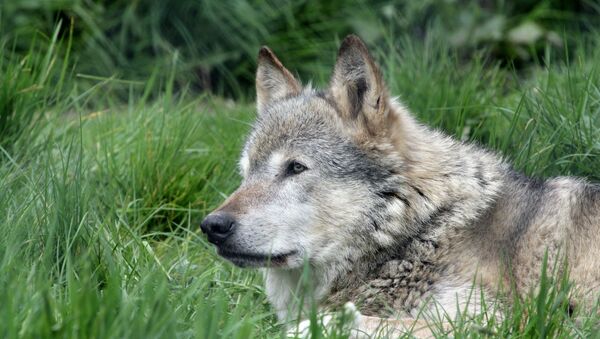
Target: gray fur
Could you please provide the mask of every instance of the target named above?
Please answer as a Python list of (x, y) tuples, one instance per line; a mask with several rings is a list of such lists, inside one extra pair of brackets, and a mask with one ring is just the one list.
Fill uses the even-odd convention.
[[(306, 88), (296, 92), (296, 82), (271, 52), (261, 52), (257, 82), (260, 98), (258, 118), (244, 148), (240, 165), (244, 182), (218, 210), (233, 214), (239, 222), (235, 232), (219, 249), (220, 253), (239, 253), (240, 257), (225, 256), (238, 265), (264, 267), (267, 294), (282, 321), (296, 315), (295, 294), (298, 290), (304, 261), (312, 267), (316, 298), (324, 308), (334, 308), (348, 301), (356, 303), (363, 314), (385, 318), (394, 317), (414, 318), (421, 311), (440, 307), (452, 317), (458, 304), (477, 312), (479, 293), (483, 293), (491, 302), (504, 300), (502, 287), (516, 286), (517, 293), (524, 294), (537, 286), (543, 256), (547, 249), (551, 267), (565, 253), (576, 286), (575, 305), (590, 305), (599, 295), (600, 270), (600, 188), (581, 179), (562, 177), (545, 181), (526, 177), (516, 171), (500, 157), (478, 146), (460, 142), (418, 123), (402, 105), (389, 98), (378, 69), (361, 41), (352, 35), (342, 44), (330, 86), (325, 92)], [(309, 169), (297, 175), (287, 175), (285, 169), (292, 160), (303, 162)], [(474, 282), (477, 292), (468, 293)], [(272, 88), (274, 84), (290, 88)]]

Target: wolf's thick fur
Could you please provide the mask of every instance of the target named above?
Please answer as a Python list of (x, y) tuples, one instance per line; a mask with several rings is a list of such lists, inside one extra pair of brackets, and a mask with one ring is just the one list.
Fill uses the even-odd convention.
[(581, 179), (561, 177), (544, 181), (527, 177), (514, 170), (498, 156), (473, 144), (463, 143), (418, 123), (402, 105), (389, 97), (378, 68), (360, 39), (350, 35), (342, 43), (329, 88), (323, 91), (303, 87), (267, 47), (260, 50), (257, 80), (258, 119), (244, 148), (240, 164), (244, 183), (210, 216), (227, 214), (235, 220), (226, 234), (215, 240), (220, 254), (241, 266), (264, 267), (267, 294), (282, 321), (296, 317), (295, 296), (305, 260), (311, 267), (315, 297), (325, 309), (352, 300), (363, 315), (413, 320), (421, 310), (426, 316), (439, 307), (452, 318), (459, 305), (477, 313), (482, 292), (488, 302), (498, 301), (502, 292), (526, 293), (537, 286), (543, 258), (547, 250), (550, 268), (565, 256), (576, 293), (571, 305), (591, 305), (598, 296), (600, 280), (600, 187)]

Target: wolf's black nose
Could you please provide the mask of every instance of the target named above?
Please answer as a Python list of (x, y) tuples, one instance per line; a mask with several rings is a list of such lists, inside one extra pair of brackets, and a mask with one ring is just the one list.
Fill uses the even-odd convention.
[(203, 233), (207, 234), (209, 242), (218, 245), (224, 242), (228, 236), (232, 234), (235, 227), (235, 221), (234, 217), (229, 214), (225, 213), (216, 213), (214, 214), (210, 214), (202, 221), (201, 225), (201, 229)]

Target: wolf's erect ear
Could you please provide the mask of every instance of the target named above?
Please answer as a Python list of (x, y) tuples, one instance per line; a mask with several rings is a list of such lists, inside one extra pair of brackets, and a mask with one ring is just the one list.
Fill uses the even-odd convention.
[(260, 113), (269, 103), (288, 96), (300, 94), (301, 89), (301, 85), (287, 69), (282, 64), (271, 50), (268, 47), (264, 46), (259, 50), (257, 71), (256, 78), (257, 106)]
[(343, 41), (339, 50), (330, 85), (330, 93), (339, 106), (344, 119), (357, 120), (364, 123), (371, 132), (378, 133), (376, 129), (384, 127), (389, 108), (387, 91), (380, 72), (378, 68), (361, 39), (354, 35), (349, 35)]

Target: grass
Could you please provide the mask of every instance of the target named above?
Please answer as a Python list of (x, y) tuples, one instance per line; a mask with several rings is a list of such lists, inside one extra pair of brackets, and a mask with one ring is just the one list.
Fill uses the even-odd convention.
[[(255, 114), (250, 100), (232, 101), (193, 92), (175, 84), (176, 55), (167, 63), (173, 70), (164, 77), (156, 71), (141, 82), (95, 77), (91, 85), (80, 86), (67, 52), (69, 40), (56, 34), (32, 43), (26, 55), (10, 54), (0, 58), (0, 219), (0, 317), (0, 337), (139, 338), (281, 337), (283, 332), (265, 298), (261, 277), (254, 271), (238, 269), (219, 258), (198, 231), (200, 218), (220, 203), (239, 183), (235, 162)], [(536, 176), (567, 174), (600, 180), (600, 36), (593, 32), (576, 36), (568, 47), (546, 51), (542, 59), (522, 72), (500, 66), (484, 52), (466, 60), (439, 35), (440, 27), (431, 26), (430, 33), (422, 40), (382, 33), (385, 41), (374, 48), (393, 92), (401, 97), (421, 120), (459, 138), (483, 144), (512, 160), (517, 168)], [(470, 320), (462, 318), (453, 323), (453, 337), (511, 336), (516, 337), (598, 337), (598, 315), (577, 314), (570, 318), (563, 304), (569, 287), (562, 277), (544, 275), (536, 292), (517, 303), (501, 322), (485, 314)], [(317, 337), (344, 337), (344, 332), (327, 333), (320, 325), (311, 329)], [(332, 66), (333, 58), (320, 60), (320, 71)], [(301, 67), (293, 58), (289, 68)]]

